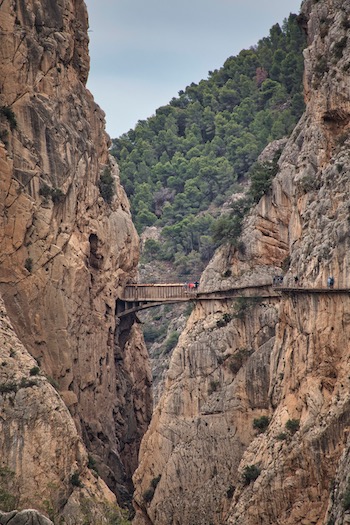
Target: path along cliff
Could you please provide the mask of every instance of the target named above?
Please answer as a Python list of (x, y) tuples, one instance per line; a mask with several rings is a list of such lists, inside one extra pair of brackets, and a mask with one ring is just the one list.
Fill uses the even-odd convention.
[[(71, 476), (86, 472), (81, 450), (88, 450), (90, 463), (124, 504), (130, 497), (132, 473), (136, 466), (140, 440), (148, 424), (151, 409), (150, 376), (147, 354), (139, 328), (132, 317), (117, 326), (115, 316), (115, 302), (126, 281), (134, 279), (138, 257), (138, 237), (132, 223), (127, 199), (119, 182), (118, 169), (108, 153), (109, 139), (105, 132), (104, 115), (86, 88), (89, 66), (86, 6), (82, 0), (42, 1), (5, 0), (0, 3), (0, 290), (6, 313), (20, 341), (35, 361), (33, 365), (55, 385), (67, 409), (65, 434), (61, 435), (60, 451), (67, 450), (67, 464), (63, 470), (57, 466), (57, 494), (72, 491)], [(4, 467), (17, 474), (21, 505), (28, 500), (40, 510), (45, 506), (44, 501), (51, 501), (52, 482), (41, 475), (34, 457), (23, 455), (29, 422), (24, 419), (18, 429), (14, 413), (0, 421), (0, 448)], [(53, 390), (41, 400), (49, 422), (58, 394)], [(40, 440), (47, 429), (38, 424), (30, 438)], [(64, 509), (66, 498), (62, 497), (53, 502), (55, 512)], [(6, 392), (6, 380), (0, 395), (17, 399), (19, 392)], [(47, 456), (47, 463), (41, 466), (43, 472), (52, 470), (51, 458)], [(74, 453), (68, 454), (72, 440), (77, 442), (81, 443)], [(2, 349), (4, 362), (10, 367), (9, 350)], [(70, 520), (84, 520), (72, 511)], [(93, 506), (97, 496), (91, 493), (89, 502)], [(55, 449), (54, 436), (50, 445)]]
[[(350, 298), (343, 294), (315, 295), (286, 296), (277, 303), (276, 299), (197, 304), (173, 354), (164, 392), (154, 412), (150, 426), (141, 444), (140, 464), (134, 476), (136, 517), (134, 525), (192, 524), (269, 525), (337, 525), (349, 523), (349, 424), (350, 378), (349, 374)], [(279, 161), (279, 171), (271, 190), (247, 217), (238, 249), (225, 246), (218, 251), (202, 276), (200, 287), (203, 292), (261, 283), (283, 269), (290, 269), (290, 276), (298, 275), (301, 285), (306, 287), (325, 287), (328, 275), (334, 275), (336, 286), (348, 288), (350, 284), (349, 217), (350, 73), (350, 3), (337, 0), (305, 0), (299, 18), (308, 36), (304, 79), (306, 110), (285, 147)]]

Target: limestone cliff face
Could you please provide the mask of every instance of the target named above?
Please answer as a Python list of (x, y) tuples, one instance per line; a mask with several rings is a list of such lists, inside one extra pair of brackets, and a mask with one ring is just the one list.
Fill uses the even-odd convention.
[[(59, 394), (44, 375), (40, 372), (34, 359), (27, 351), (16, 335), (6, 312), (3, 300), (0, 298), (0, 393), (1, 397), (0, 422), (0, 453), (1, 457), (0, 476), (1, 509), (10, 511), (15, 508), (35, 508), (47, 514), (54, 520), (61, 516), (67, 525), (82, 523), (89, 517), (100, 523), (106, 523), (106, 509), (115, 507), (115, 497), (100, 478), (95, 477), (88, 467), (88, 455), (70, 414)], [(16, 522), (13, 512), (9, 516), (0, 514), (0, 523)], [(28, 515), (23, 512), (22, 523), (41, 523)], [(43, 519), (42, 523), (52, 523), (47, 520)]]
[[(74, 420), (77, 429), (97, 465), (99, 472), (121, 499), (127, 498), (131, 474), (136, 466), (139, 443), (147, 425), (151, 408), (149, 388), (150, 376), (146, 351), (139, 329), (133, 322), (117, 326), (115, 316), (115, 303), (121, 287), (134, 275), (138, 257), (138, 238), (131, 220), (128, 202), (119, 182), (117, 167), (108, 154), (109, 139), (104, 130), (104, 115), (85, 86), (89, 67), (86, 6), (82, 0), (42, 1), (7, 0), (0, 4), (0, 290), (9, 316), (20, 339), (42, 370), (58, 384), (59, 392)], [(105, 188), (101, 184), (101, 176), (105, 178)], [(114, 186), (114, 194), (107, 193)]]
[[(246, 525), (298, 524), (337, 525), (349, 522), (349, 394), (350, 390), (348, 364), (350, 358), (349, 337), (350, 304), (348, 294), (296, 294), (282, 296), (280, 300), (244, 301), (228, 304), (197, 305), (173, 355), (166, 388), (141, 447), (140, 465), (134, 476), (135, 486), (136, 524), (215, 524)], [(279, 171), (270, 194), (264, 197), (245, 221), (240, 252), (225, 247), (218, 251), (201, 280), (201, 289), (213, 290), (253, 283), (269, 282), (275, 273), (290, 268), (285, 277), (285, 284), (294, 284), (294, 276), (298, 275), (302, 287), (326, 287), (327, 276), (333, 273), (337, 287), (350, 287), (349, 230), (349, 112), (350, 3), (337, 0), (305, 0), (300, 19), (308, 34), (309, 44), (305, 54), (305, 89), (307, 110), (285, 147), (279, 162)], [(263, 415), (270, 417), (267, 430), (259, 435), (252, 424)]]

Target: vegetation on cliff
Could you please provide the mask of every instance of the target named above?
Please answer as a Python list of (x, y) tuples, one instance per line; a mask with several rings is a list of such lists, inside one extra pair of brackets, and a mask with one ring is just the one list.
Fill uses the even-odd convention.
[[(153, 239), (146, 242), (145, 258), (174, 261), (182, 275), (208, 261), (216, 245), (211, 234), (221, 206), (234, 192), (242, 191), (242, 185), (261, 151), (270, 141), (289, 135), (304, 109), (302, 92), (303, 50), (306, 40), (295, 15), (290, 15), (281, 26), (277, 24), (271, 28), (269, 36), (260, 40), (256, 46), (240, 52), (238, 56), (228, 58), (221, 69), (209, 72), (208, 79), (190, 85), (167, 105), (159, 108), (154, 116), (139, 122), (133, 130), (113, 140), (112, 152), (118, 160), (121, 172), (121, 179), (130, 200), (135, 224), (140, 233), (148, 226), (154, 225), (162, 228), (162, 242)], [(254, 201), (268, 189), (273, 168), (261, 166), (252, 170)], [(217, 242), (220, 226), (215, 229)]]

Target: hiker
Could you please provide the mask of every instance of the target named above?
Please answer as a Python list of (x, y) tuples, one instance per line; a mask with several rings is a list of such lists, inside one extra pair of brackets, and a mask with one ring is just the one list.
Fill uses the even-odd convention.
[(296, 275), (294, 278), (295, 287), (296, 286), (300, 285), (299, 284), (299, 277)]
[(334, 288), (334, 278), (332, 275), (330, 278), (330, 287), (331, 289)]
[(194, 283), (194, 288), (197, 289), (198, 289), (199, 283), (200, 282), (196, 281)]

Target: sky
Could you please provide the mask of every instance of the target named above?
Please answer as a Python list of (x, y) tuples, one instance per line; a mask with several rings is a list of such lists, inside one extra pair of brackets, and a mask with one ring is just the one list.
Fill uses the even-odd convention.
[(282, 24), (289, 13), (299, 13), (301, 0), (176, 0), (85, 0), (89, 15), (90, 61), (90, 73), (87, 86), (106, 115), (106, 128), (111, 138), (116, 138), (134, 128), (137, 122), (152, 116), (157, 108), (168, 103), (190, 84), (208, 78), (208, 72), (220, 68), (228, 57), (237, 55), (242, 49), (247, 49), (269, 34), (269, 29), (276, 23)]

